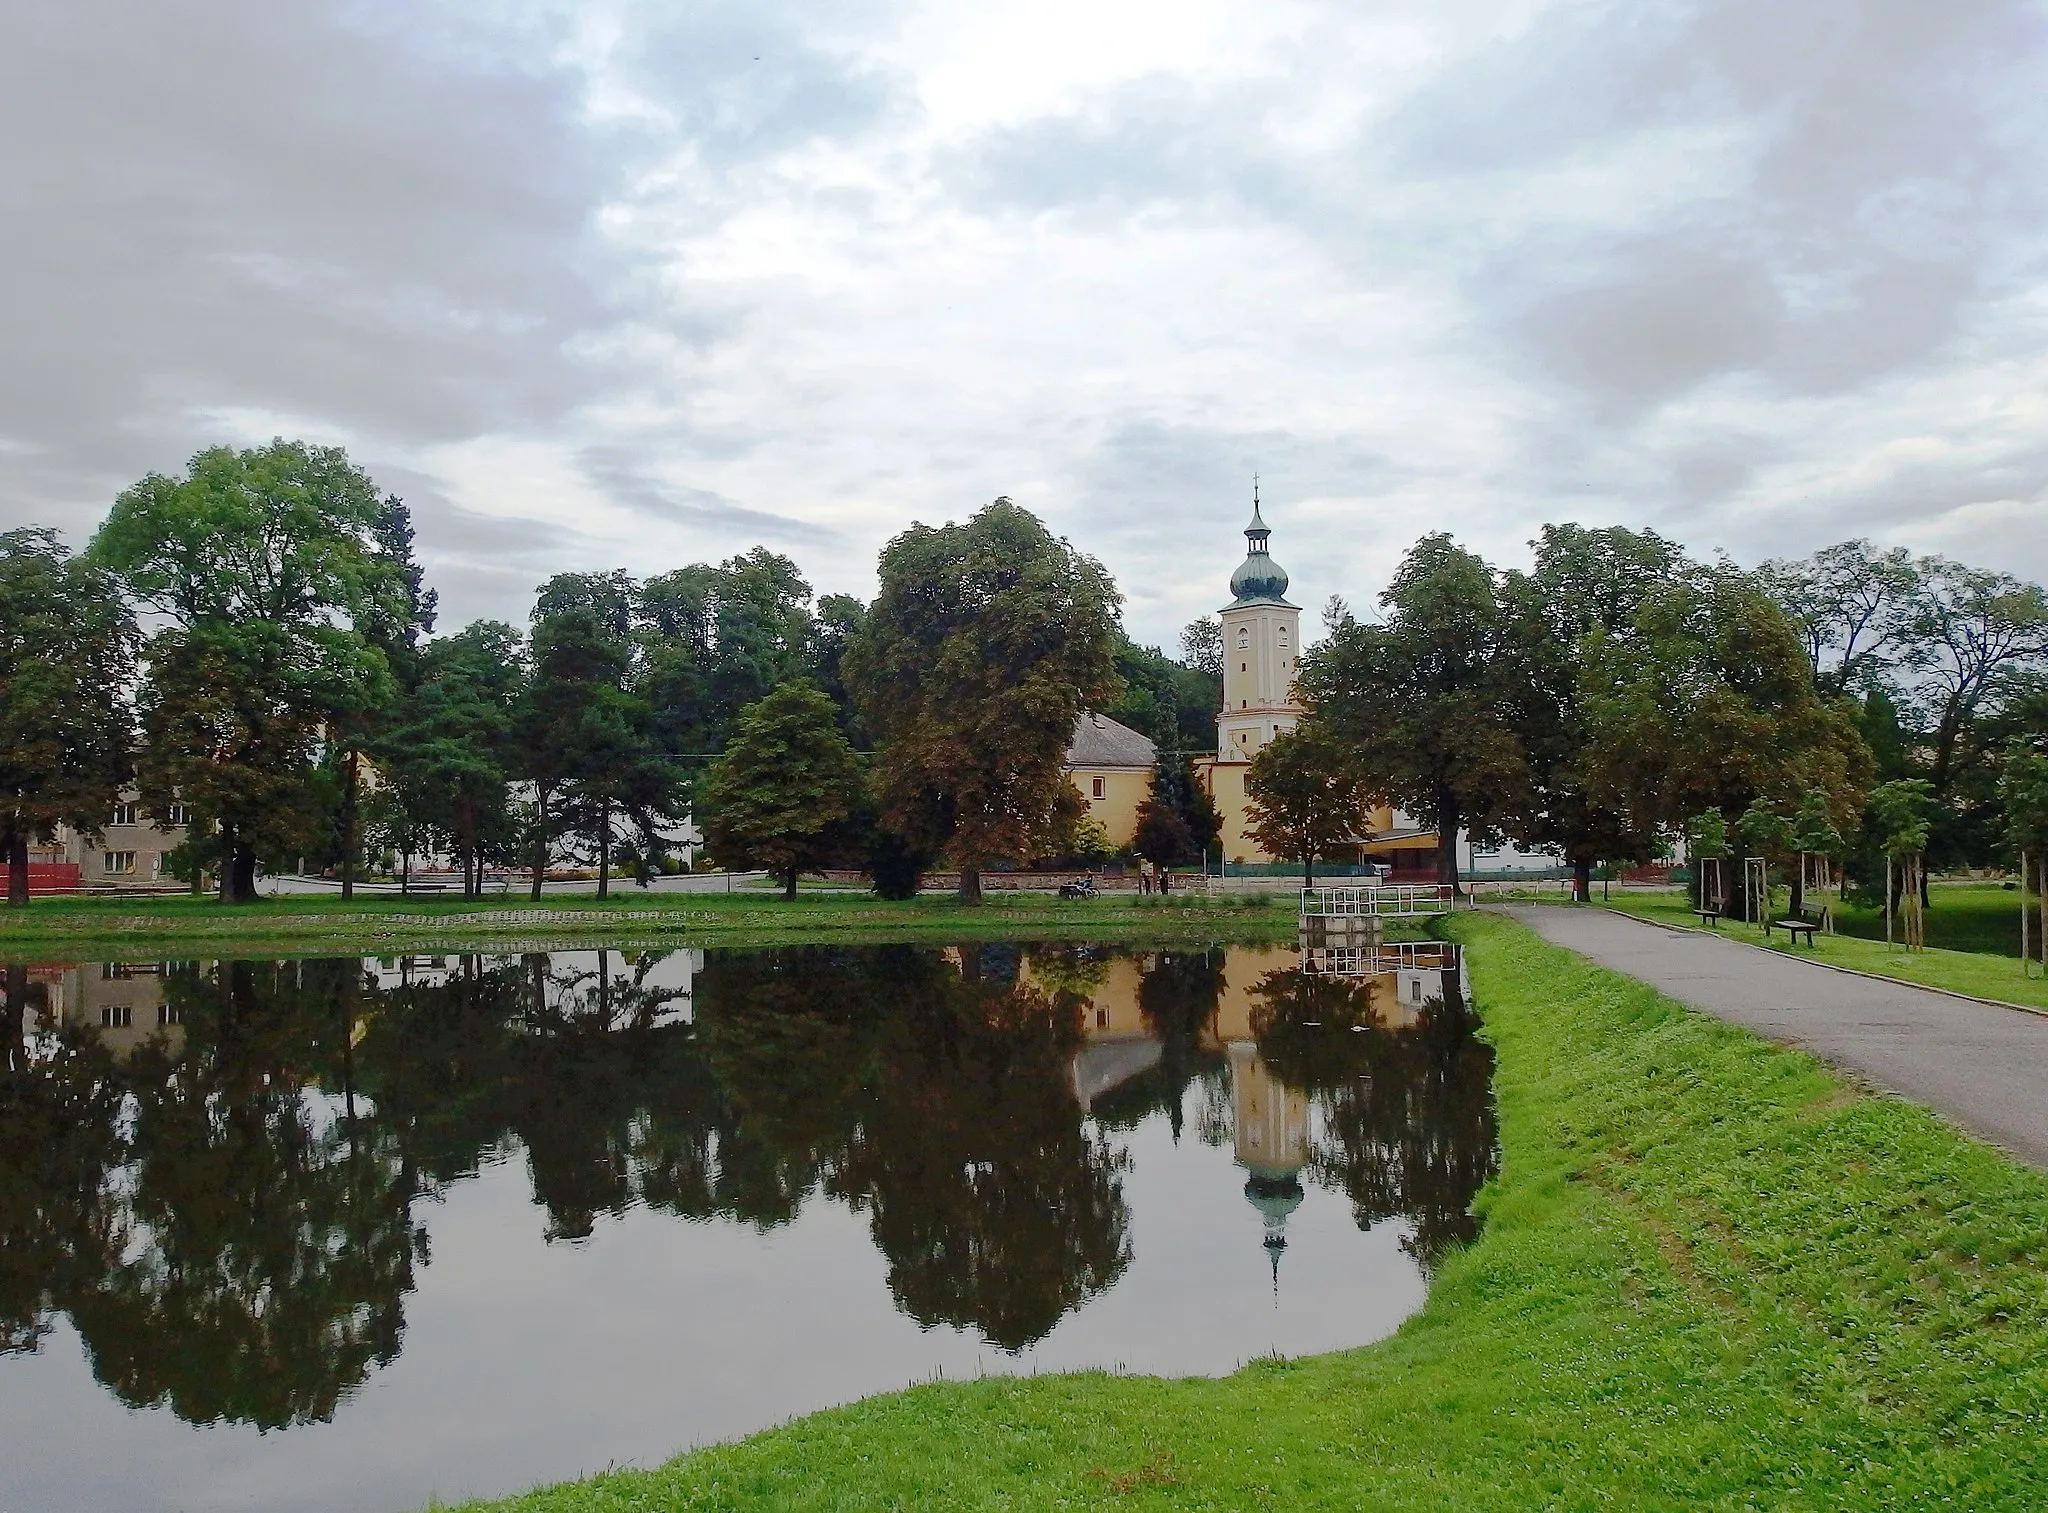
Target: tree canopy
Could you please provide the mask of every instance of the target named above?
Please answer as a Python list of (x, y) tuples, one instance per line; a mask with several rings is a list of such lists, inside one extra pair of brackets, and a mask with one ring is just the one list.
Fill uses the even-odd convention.
[(831, 701), (815, 685), (790, 681), (742, 711), (732, 740), (701, 784), (704, 831), (712, 856), (726, 867), (763, 867), (783, 879), (785, 898), (794, 899), (799, 872), (825, 866), (847, 849), (846, 825), (862, 805), (865, 783), (860, 761), (841, 730)]
[(1031, 513), (1000, 498), (962, 524), (915, 526), (885, 546), (880, 562), (880, 592), (864, 624), (846, 644), (844, 667), (865, 724), (879, 742), (877, 785), (883, 820), (911, 843), (943, 854), (960, 869), (962, 897), (979, 899), (979, 869), (993, 861), (1040, 854), (1060, 844), (1080, 803), (1062, 768), (1076, 718), (1114, 695), (1118, 593), (1101, 565), (1050, 534)]
[(103, 828), (132, 770), (132, 716), (126, 701), (134, 670), (135, 626), (115, 582), (95, 564), (70, 556), (50, 530), (24, 529), (0, 533), (0, 860), (8, 869), (10, 904), (28, 903), (30, 844), (50, 840), (61, 823), (92, 837)]

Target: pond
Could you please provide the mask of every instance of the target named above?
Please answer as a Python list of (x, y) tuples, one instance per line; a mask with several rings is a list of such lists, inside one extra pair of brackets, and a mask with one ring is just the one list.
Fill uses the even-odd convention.
[(231, 1509), (400, 1511), (636, 1463), (923, 1379), (1092, 1367), (1177, 1375), (1227, 1373), (1254, 1356), (1325, 1351), (1380, 1339), (1420, 1305), (1433, 1259), (1474, 1229), (1468, 1205), (1494, 1164), (1489, 1050), (1474, 1038), (1454, 947), (1423, 944), (1339, 949), (1242, 948), (1147, 952), (1068, 946), (868, 947), (9, 966), (0, 1031), (0, 1506), (8, 1513)]

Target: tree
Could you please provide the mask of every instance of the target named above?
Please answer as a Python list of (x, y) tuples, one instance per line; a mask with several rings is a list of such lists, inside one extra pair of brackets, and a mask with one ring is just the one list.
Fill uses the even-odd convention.
[(518, 631), (500, 622), (479, 621), (453, 636), (430, 643), (419, 658), (416, 689), (402, 700), (378, 751), (388, 764), (387, 778), (401, 792), (400, 811), (446, 836), (462, 865), (464, 898), (480, 896), (483, 862), (510, 850), (509, 782), (511, 773), (513, 716), (525, 688), (524, 648)]
[(1184, 627), (1181, 637), (1182, 661), (1185, 666), (1220, 683), (1223, 673), (1222, 632), (1218, 616), (1203, 616)]
[(1796, 629), (1749, 577), (1728, 566), (1692, 567), (1647, 595), (1631, 629), (1588, 636), (1585, 648), (1587, 743), (1581, 760), (1589, 796), (1624, 813), (1634, 827), (1674, 828), (1706, 808), (1739, 814), (1758, 798), (1787, 808), (1813, 788), (1823, 790), (1838, 824), (1853, 821), (1870, 774), (1870, 761), (1849, 702), (1820, 695)]
[(1511, 673), (1504, 694), (1525, 759), (1522, 786), (1503, 810), (1501, 827), (1526, 847), (1561, 851), (1573, 869), (1575, 898), (1586, 901), (1596, 860), (1649, 860), (1655, 830), (1636, 821), (1625, 809), (1590, 794), (1584, 758), (1590, 735), (1584, 653), (1588, 637), (1631, 632), (1647, 596), (1674, 577), (1685, 560), (1676, 545), (1652, 532), (1546, 525), (1537, 540), (1532, 572), (1507, 574), (1502, 589), (1505, 653)]
[(1154, 791), (1140, 804), (1132, 846), (1135, 853), (1162, 866), (1180, 865), (1195, 859), (1199, 854), (1199, 847), (1184, 818), (1170, 803), (1162, 801), (1155, 782)]
[(1918, 570), (1903, 547), (1879, 554), (1866, 538), (1828, 546), (1802, 562), (1767, 561), (1758, 570), (1758, 581), (1799, 628), (1820, 688), (1836, 695), (1877, 685), (1892, 668), (1910, 639), (1910, 622), (1921, 584)]
[(827, 865), (844, 846), (843, 826), (861, 804), (863, 781), (859, 759), (839, 728), (834, 707), (822, 691), (807, 682), (790, 682), (744, 710), (726, 751), (705, 775), (702, 787), (705, 838), (714, 857), (726, 868), (760, 866), (782, 877), (785, 899), (795, 900), (798, 872)]
[(1275, 737), (1254, 757), (1245, 780), (1249, 804), (1245, 829), (1252, 840), (1275, 857), (1289, 857), (1303, 862), (1305, 885), (1313, 885), (1315, 862), (1371, 836), (1370, 811), (1375, 800), (1374, 785), (1360, 770), (1351, 751), (1315, 718)]
[[(1930, 836), (1936, 797), (1931, 780), (1915, 778), (1884, 783), (1871, 791), (1868, 802), (1878, 845), (1887, 859), (1887, 942), (1891, 939), (1892, 918), (1897, 904), (1904, 903), (1906, 944), (1913, 950), (1923, 946), (1919, 865)], [(1890, 886), (1894, 867), (1898, 867), (1900, 885), (1895, 892)]]
[(223, 901), (252, 900), (258, 854), (293, 855), (309, 842), (309, 782), (322, 728), (388, 698), (389, 664), (368, 638), (368, 628), (403, 621), (404, 576), (379, 550), (384, 504), (368, 477), (339, 450), (279, 440), (257, 451), (216, 447), (195, 455), (183, 479), (153, 473), (120, 495), (90, 549), (92, 558), (121, 576), (134, 597), (170, 622), (150, 640), (140, 707), (146, 740), (139, 775), (143, 797), (161, 823), (181, 804), (190, 813), (195, 836), (214, 836)]
[(2007, 841), (2020, 857), (2021, 957), (2028, 955), (2026, 919), (2030, 869), (2040, 878), (2041, 918), (2040, 947), (2044, 961), (2048, 961), (2048, 755), (2023, 749), (2010, 752), (2001, 777), (2000, 796), (2008, 826)]
[(0, 857), (8, 868), (10, 905), (25, 906), (29, 898), (29, 847), (33, 841), (52, 839), (57, 825), (67, 824), (90, 838), (98, 835), (130, 774), (132, 718), (125, 697), (133, 678), (135, 627), (113, 578), (91, 563), (70, 556), (50, 530), (24, 529), (0, 533)]
[(1841, 830), (1835, 821), (1827, 793), (1812, 788), (1787, 823), (1787, 843), (1796, 856), (1792, 885), (1791, 911), (1794, 917), (1805, 918), (1806, 863), (1809, 857), (1835, 858), (1841, 855), (1845, 844)]
[(326, 726), (326, 741), (335, 763), (339, 792), (335, 826), (342, 898), (352, 898), (361, 844), (360, 796), (364, 748), (375, 740), (379, 724), (390, 711), (389, 694), (403, 695), (417, 684), (419, 638), (434, 628), (439, 594), (424, 586), (424, 572), (414, 556), (415, 535), (409, 510), (398, 496), (390, 495), (382, 503), (372, 531), (377, 559), (389, 570), (392, 593), (371, 602), (363, 631), (368, 642), (382, 653), (394, 679), (390, 689), (373, 682), (358, 683), (357, 689), (374, 701), (362, 707), (336, 710)]
[(879, 741), (878, 798), (884, 822), (912, 845), (942, 852), (959, 870), (962, 901), (980, 901), (980, 869), (991, 861), (1042, 853), (1061, 837), (1080, 802), (1063, 769), (1064, 754), (1078, 715), (1112, 696), (1118, 594), (1102, 566), (1051, 535), (1032, 514), (1000, 498), (962, 525), (912, 528), (889, 543), (880, 559), (881, 590), (865, 625), (847, 643), (844, 667), (867, 727)]
[(1425, 818), (1437, 830), (1439, 878), (1458, 887), (1457, 843), (1461, 828), (1483, 831), (1496, 825), (1501, 799), (1524, 781), (1526, 757), (1511, 722), (1504, 617), (1495, 575), (1481, 559), (1441, 533), (1418, 540), (1379, 600), (1388, 613), (1383, 625), (1362, 624), (1345, 614), (1333, 615), (1328, 639), (1303, 658), (1299, 686), (1336, 741), (1343, 742), (1380, 797)]
[(1936, 799), (1946, 797), (1955, 779), (1962, 748), (1975, 717), (2011, 685), (2015, 674), (2048, 660), (2048, 595), (2039, 587), (2006, 575), (1975, 570), (1942, 558), (1926, 558), (1918, 564), (1919, 588), (1907, 617), (1908, 650), (1905, 661), (1933, 718), (1932, 757), (1928, 773)]
[(589, 843), (599, 867), (599, 897), (607, 897), (617, 822), (623, 820), (638, 830), (647, 851), (657, 848), (659, 826), (684, 807), (685, 784), (661, 743), (654, 711), (641, 692), (633, 638), (633, 583), (626, 574), (559, 576), (541, 587), (532, 637), (533, 677), (515, 715), (518, 775), (531, 785), (533, 802), (526, 844), (536, 899), (558, 836), (580, 836)]

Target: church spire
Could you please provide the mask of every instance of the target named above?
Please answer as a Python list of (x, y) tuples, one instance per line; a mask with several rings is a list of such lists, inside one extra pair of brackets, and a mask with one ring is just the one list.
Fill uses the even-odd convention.
[(1257, 602), (1286, 603), (1285, 596), (1289, 581), (1286, 571), (1272, 560), (1269, 551), (1270, 529), (1263, 520), (1258, 476), (1254, 476), (1254, 514), (1244, 532), (1248, 545), (1246, 559), (1233, 574), (1230, 583), (1235, 605)]

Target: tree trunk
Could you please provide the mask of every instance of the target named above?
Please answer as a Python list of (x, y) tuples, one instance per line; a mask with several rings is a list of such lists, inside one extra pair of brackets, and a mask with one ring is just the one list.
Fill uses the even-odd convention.
[(1450, 887), (1453, 897), (1463, 897), (1457, 855), (1457, 840), (1461, 817), (1461, 807), (1456, 796), (1446, 788), (1437, 789), (1435, 804), (1439, 838), (1437, 866), (1439, 883)]
[(229, 890), (229, 901), (237, 904), (255, 901), (257, 897), (255, 877), (257, 859), (252, 848), (238, 843), (232, 848), (225, 884)]
[(355, 866), (358, 842), (358, 797), (360, 753), (351, 749), (344, 763), (344, 786), (341, 809), (341, 897), (345, 900), (353, 898), (355, 879)]
[(401, 851), (401, 866), (400, 879), (402, 896), (409, 895), (411, 849), (411, 841), (409, 831), (407, 839)]
[(798, 869), (792, 865), (784, 870), (784, 889), (783, 896), (786, 901), (794, 902), (797, 896)]
[(1805, 877), (1807, 862), (1807, 853), (1801, 852), (1796, 855), (1794, 871), (1790, 881), (1790, 917), (1797, 919), (1805, 919)]
[(11, 907), (25, 908), (29, 902), (29, 852), (27, 831), (23, 830), (14, 833), (8, 838), (6, 859), (9, 870), (8, 902)]
[(1573, 902), (1578, 903), (1589, 903), (1591, 875), (1593, 868), (1593, 859), (1583, 856), (1574, 856), (1571, 861), (1573, 884)]
[(220, 904), (234, 903), (234, 860), (238, 849), (234, 832), (223, 822), (219, 828), (220, 852), (217, 882), (217, 897)]
[(611, 850), (610, 806), (607, 799), (600, 805), (599, 828), (599, 849), (600, 871), (597, 898), (602, 901), (609, 897), (610, 858)]
[(541, 899), (548, 854), (547, 797), (545, 789), (536, 785), (535, 832), (533, 839), (533, 862), (530, 893), (531, 900), (538, 903)]
[(1313, 870), (1314, 858), (1312, 854), (1304, 854), (1303, 858), (1304, 872), (1304, 888), (1311, 888), (1314, 884), (1314, 875)]
[(983, 899), (980, 871), (978, 867), (965, 866), (960, 870), (957, 900), (960, 904), (979, 905)]

